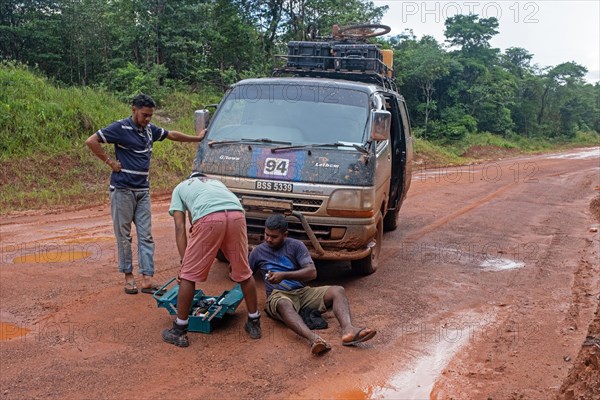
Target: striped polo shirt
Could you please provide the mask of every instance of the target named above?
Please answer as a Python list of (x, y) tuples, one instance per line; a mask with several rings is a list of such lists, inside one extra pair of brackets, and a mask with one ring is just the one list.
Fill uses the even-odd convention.
[(168, 131), (156, 126), (150, 124), (145, 128), (138, 127), (133, 121), (132, 116), (112, 123), (108, 126), (97, 131), (96, 134), (100, 142), (114, 144), (116, 159), (121, 163), (122, 167), (120, 172), (112, 172), (110, 182), (111, 189), (117, 188), (140, 189), (149, 189), (149, 173), (153, 142), (163, 140), (168, 136)]

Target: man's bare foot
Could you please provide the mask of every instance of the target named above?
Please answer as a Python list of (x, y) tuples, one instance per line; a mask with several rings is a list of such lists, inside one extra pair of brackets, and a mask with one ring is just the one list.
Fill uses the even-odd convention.
[(373, 338), (377, 332), (375, 330), (368, 328), (361, 328), (359, 329), (355, 329), (354, 332), (344, 334), (342, 337), (342, 344), (345, 346), (350, 346), (355, 345), (359, 343), (367, 341)]
[(126, 272), (125, 277), (125, 283), (124, 290), (126, 294), (136, 294), (138, 293), (138, 289), (136, 285), (135, 279), (132, 273), (127, 274)]
[(152, 279), (152, 277), (146, 275), (142, 275), (142, 289), (147, 289), (153, 287), (155, 284)]
[(161, 289), (161, 285), (152, 282), (152, 278), (150, 276), (142, 275), (142, 287), (141, 291), (142, 293), (153, 294), (160, 290)]

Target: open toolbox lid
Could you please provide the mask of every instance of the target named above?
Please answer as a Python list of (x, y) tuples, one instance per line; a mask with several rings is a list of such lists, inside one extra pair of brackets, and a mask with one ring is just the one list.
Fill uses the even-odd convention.
[[(211, 329), (210, 323), (215, 318), (221, 319), (226, 313), (234, 313), (243, 298), (243, 296), (240, 285), (236, 284), (229, 290), (224, 291), (220, 296), (211, 296), (207, 295), (200, 289), (195, 290), (190, 313), (190, 330), (208, 333)], [(172, 315), (177, 315), (177, 299), (180, 285), (176, 283), (176, 278), (172, 278), (156, 292), (152, 295), (156, 301), (159, 308), (164, 308)], [(205, 312), (198, 315), (192, 314), (193, 310), (197, 309), (200, 304), (210, 304)], [(161, 291), (164, 294), (160, 295)]]

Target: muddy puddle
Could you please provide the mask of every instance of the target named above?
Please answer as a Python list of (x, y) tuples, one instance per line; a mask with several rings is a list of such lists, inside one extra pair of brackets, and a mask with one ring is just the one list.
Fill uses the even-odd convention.
[(38, 253), (29, 254), (16, 257), (13, 260), (13, 264), (36, 263), (44, 263), (42, 264), (50, 263), (73, 262), (73, 261), (85, 259), (92, 256), (93, 252), (83, 251), (73, 251), (51, 250)]
[(337, 400), (366, 400), (371, 399), (373, 388), (371, 387), (367, 387), (363, 388), (357, 388), (348, 390), (338, 394), (335, 398)]
[[(407, 250), (412, 251), (411, 256), (414, 254), (422, 259), (435, 261), (435, 262), (478, 267), (485, 271), (502, 271), (522, 268), (526, 266), (525, 262), (503, 257), (498, 257), (494, 254), (490, 254), (493, 249), (495, 253), (495, 247), (477, 249), (473, 247), (466, 246), (463, 250), (458, 246), (453, 248), (449, 247), (431, 246), (424, 245)], [(518, 247), (514, 247), (514, 252), (521, 249)]]
[(0, 341), (6, 341), (15, 339), (23, 337), (27, 335), (31, 330), (21, 326), (14, 324), (10, 323), (0, 322)]
[(600, 157), (600, 148), (591, 148), (593, 149), (588, 149), (573, 153), (561, 154), (547, 156), (546, 158), (553, 159), (581, 159), (596, 158)]
[(409, 368), (393, 372), (384, 384), (380, 386), (372, 385), (345, 390), (337, 393), (331, 398), (342, 400), (396, 399), (408, 400), (413, 399), (429, 399), (434, 385), (450, 361), (468, 341), (468, 336), (457, 330), (448, 334), (456, 334), (458, 339), (454, 341), (441, 341), (432, 345), (430, 353), (417, 358)]
[(504, 258), (496, 258), (492, 259), (484, 260), (480, 265), (481, 268), (487, 271), (501, 271), (515, 269), (523, 268), (525, 265), (525, 263)]
[(421, 354), (412, 358), (408, 363), (401, 362), (404, 368), (393, 371), (387, 371), (388, 377), (383, 384), (362, 386), (340, 391), (328, 397), (336, 399), (353, 400), (380, 399), (400, 399), (404, 400), (415, 399), (436, 399), (435, 393), (431, 393), (435, 384), (452, 359), (471, 341), (484, 334), (489, 325), (493, 323), (494, 317), (478, 313), (467, 313), (460, 316), (449, 319), (437, 328), (424, 324), (420, 333), (416, 331), (406, 339), (410, 341), (422, 341), (425, 335), (430, 335), (427, 346), (424, 346), (427, 350)]
[(446, 339), (431, 344), (429, 353), (418, 358), (413, 366), (406, 370), (397, 373), (389, 379), (385, 387), (377, 388), (373, 389), (366, 398), (373, 399), (430, 399), (430, 394), (435, 383), (452, 358), (469, 341), (469, 333), (461, 329), (448, 329), (445, 334)]

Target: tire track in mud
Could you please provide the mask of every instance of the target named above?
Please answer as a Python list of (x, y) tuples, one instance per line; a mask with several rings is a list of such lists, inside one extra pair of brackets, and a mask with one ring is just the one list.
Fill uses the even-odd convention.
[[(16, 226), (20, 228), (25, 226), (39, 224), (39, 217), (44, 217), (44, 224), (48, 225), (53, 224), (66, 224), (64, 223), (80, 220), (88, 221), (96, 216), (80, 215), (69, 217), (65, 216), (70, 212), (68, 210), (63, 213), (55, 212), (58, 214), (57, 219), (47, 219), (46, 217), (52, 214), (51, 212), (44, 214), (41, 210), (38, 214), (33, 215), (29, 214), (25, 215), (9, 216), (5, 220), (0, 222), (0, 227), (4, 228), (5, 227)], [(99, 213), (99, 217), (105, 215)], [(108, 218), (111, 215), (106, 214)], [(90, 208), (85, 208), (84, 211)]]
[[(567, 314), (565, 318), (566, 323), (570, 325), (575, 330), (580, 329), (582, 307), (585, 307), (589, 302), (588, 298), (591, 296), (598, 295), (600, 292), (594, 291), (594, 287), (597, 286), (597, 281), (594, 277), (594, 268), (589, 261), (582, 257), (578, 262), (578, 266), (574, 276), (573, 284), (571, 286), (571, 303)], [(596, 281), (596, 285), (592, 281)]]
[(513, 182), (502, 187), (491, 193), (452, 213), (451, 214), (437, 220), (416, 232), (404, 237), (404, 240), (409, 241), (415, 241), (432, 232), (444, 225), (483, 205), (484, 205), (515, 186), (519, 182)]
[[(454, 212), (427, 225), (416, 232), (410, 234), (401, 239), (404, 241), (415, 241), (432, 232), (452, 221), (466, 214), (475, 209), (488, 203), (503, 194), (507, 191), (516, 187), (521, 182), (517, 181), (514, 181), (503, 186), (491, 193), (465, 206)], [(582, 171), (565, 172), (550, 173), (539, 176), (535, 178), (539, 180), (543, 178), (555, 178), (560, 177), (564, 179), (569, 179), (571, 175), (580, 175)], [(396, 247), (384, 244), (384, 248), (381, 256), (389, 256), (389, 251)], [(550, 205), (555, 206), (557, 205), (562, 205), (558, 203), (537, 203), (541, 205)]]

